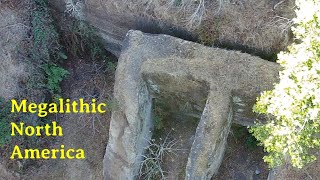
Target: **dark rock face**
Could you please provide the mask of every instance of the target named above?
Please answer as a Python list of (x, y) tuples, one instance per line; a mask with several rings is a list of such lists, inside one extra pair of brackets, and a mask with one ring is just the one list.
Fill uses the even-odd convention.
[(231, 51), (215, 48), (210, 48), (194, 43), (166, 35), (151, 35), (131, 30), (126, 36), (118, 64), (114, 92), (115, 98), (119, 105), (112, 115), (109, 140), (104, 159), (104, 173), (105, 179), (133, 179), (137, 174), (144, 150), (152, 134), (153, 121), (151, 116), (152, 98), (161, 94), (170, 94), (184, 97), (190, 101), (197, 103), (205, 96), (206, 102), (196, 131), (186, 167), (185, 179), (209, 179), (217, 172), (223, 158), (227, 138), (232, 121), (242, 124), (250, 124), (255, 117), (251, 112), (254, 101), (261, 91), (271, 89), (278, 78), (279, 66), (275, 63), (269, 62), (253, 56), (235, 51)]

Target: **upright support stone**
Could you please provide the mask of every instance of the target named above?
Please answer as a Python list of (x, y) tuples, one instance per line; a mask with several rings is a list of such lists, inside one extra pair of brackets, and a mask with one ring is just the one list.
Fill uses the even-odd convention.
[(248, 123), (252, 123), (255, 118), (251, 110), (255, 99), (261, 91), (271, 89), (278, 78), (279, 66), (275, 63), (269, 62), (253, 56), (239, 52), (207, 47), (166, 35), (148, 35), (138, 31), (129, 31), (127, 35), (117, 68), (114, 94), (120, 107), (113, 112), (111, 122), (109, 140), (106, 150), (104, 162), (104, 176), (106, 180), (115, 179), (133, 179), (138, 173), (139, 166), (144, 152), (144, 148), (148, 146), (147, 142), (151, 138), (153, 121), (151, 115), (152, 98), (160, 94), (171, 94), (184, 97), (189, 100), (200, 104), (203, 98), (207, 99), (202, 115), (198, 124), (186, 167), (185, 179), (209, 179), (218, 172), (224, 153), (231, 122), (236, 118), (236, 122), (241, 124), (243, 119)]
[(227, 139), (231, 124), (232, 116), (233, 112), (230, 106), (230, 102), (225, 98), (229, 96), (222, 91), (213, 93), (212, 92), (212, 96), (209, 96), (198, 126), (196, 132), (195, 137), (188, 160), (186, 171), (186, 180), (192, 180), (196, 179), (203, 180), (210, 179), (218, 170), (222, 161), (226, 145)]

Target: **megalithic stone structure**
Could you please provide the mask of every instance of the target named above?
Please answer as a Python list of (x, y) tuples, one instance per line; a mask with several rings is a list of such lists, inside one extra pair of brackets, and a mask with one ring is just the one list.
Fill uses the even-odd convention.
[(216, 48), (206, 47), (196, 43), (190, 42), (166, 35), (157, 35), (145, 34), (139, 31), (130, 30), (127, 34), (117, 67), (114, 91), (114, 95), (119, 107), (113, 111), (109, 135), (109, 140), (104, 159), (104, 180), (115, 180), (134, 179), (137, 175), (144, 151), (152, 134), (152, 99), (160, 94), (178, 95), (196, 103), (205, 97), (205, 103), (199, 123), (196, 130), (185, 171), (185, 179), (195, 180), (210, 179), (218, 170), (222, 160), (231, 123), (234, 122), (245, 125), (252, 124), (256, 116), (252, 112), (252, 106), (260, 92), (271, 89), (278, 79), (279, 66), (275, 63), (270, 62), (248, 54)]

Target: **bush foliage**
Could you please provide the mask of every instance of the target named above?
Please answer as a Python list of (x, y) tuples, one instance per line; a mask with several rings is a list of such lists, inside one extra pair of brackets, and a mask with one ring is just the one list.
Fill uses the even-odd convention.
[[(34, 8), (31, 14), (32, 36), (33, 37), (32, 46), (30, 49), (31, 61), (37, 67), (42, 67), (34, 70), (35, 75), (32, 76), (33, 85), (36, 88), (44, 88), (48, 91), (53, 95), (60, 94), (60, 83), (69, 73), (57, 64), (69, 58), (65, 54), (62, 46), (59, 41), (60, 41), (60, 37), (50, 10), (48, 6), (48, 0), (33, 0)], [(41, 68), (42, 72), (36, 72), (40, 70)]]
[[(27, 50), (28, 55), (27, 58), (29, 65), (28, 70), (30, 73), (26, 82), (21, 84), (22, 87), (25, 86), (26, 90), (16, 95), (15, 99), (26, 99), (30, 101), (40, 102), (47, 101), (45, 93), (49, 92), (53, 98), (61, 93), (60, 82), (68, 75), (68, 71), (59, 66), (59, 64), (68, 58), (64, 53), (62, 45), (59, 44), (60, 36), (56, 28), (55, 23), (48, 4), (48, 0), (33, 0), (28, 3), (32, 10), (30, 16), (30, 38), (26, 39), (30, 45)], [(22, 146), (34, 146), (40, 144), (37, 138), (29, 137), (11, 138), (11, 127), (10, 122), (23, 122), (29, 125), (39, 125), (47, 121), (44, 118), (40, 119), (36, 118), (30, 114), (29, 115), (22, 113), (11, 113), (11, 102), (0, 97), (0, 147), (11, 148), (16, 143)]]
[(7, 103), (4, 99), (0, 97), (0, 130), (1, 134), (0, 139), (0, 147), (4, 145), (9, 142), (10, 142), (11, 138), (10, 131), (10, 123), (9, 123), (11, 119), (10, 109), (9, 103)]
[(47, 79), (46, 87), (47, 87), (52, 94), (59, 94), (61, 93), (61, 89), (60, 84), (62, 81), (69, 73), (68, 71), (56, 65), (53, 65), (45, 64), (43, 67), (46, 74), (48, 78)]
[(320, 150), (320, 61), (320, 1), (314, 0), (296, 0), (297, 9), (296, 12), (297, 16), (294, 20), (295, 25), (292, 30), (296, 38), (294, 43), (289, 47), (287, 52), (282, 52), (278, 54), (278, 62), (282, 67), (280, 74), (280, 82), (276, 84), (273, 90), (264, 92), (262, 94), (255, 106), (253, 110), (259, 113), (273, 115), (268, 123), (260, 126), (251, 127), (251, 131), (264, 147), (268, 155), (263, 158), (272, 167), (280, 165), (286, 161), (290, 160), (294, 167), (300, 168), (316, 159), (315, 152)]

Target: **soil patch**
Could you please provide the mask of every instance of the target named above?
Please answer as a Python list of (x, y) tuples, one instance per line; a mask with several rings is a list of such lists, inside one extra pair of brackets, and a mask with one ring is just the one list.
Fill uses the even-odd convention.
[(0, 1), (0, 39), (0, 96), (8, 100), (20, 93), (21, 89), (19, 83), (25, 79), (28, 74), (25, 63), (21, 63), (23, 58), (18, 56), (18, 52), (20, 47), (27, 35), (27, 31), (29, 30), (29, 23), (27, 22), (25, 17), (29, 10), (14, 6), (10, 3), (6, 1)]
[(228, 142), (224, 158), (222, 163), (216, 176), (211, 179), (216, 180), (224, 179), (237, 180), (266, 180), (268, 177), (269, 170), (266, 163), (262, 159), (264, 155), (263, 148), (257, 146), (254, 137), (250, 135), (246, 127), (244, 127), (237, 125), (232, 125), (230, 133), (228, 137)]
[[(59, 179), (63, 180), (67, 179), (90, 180), (96, 180), (103, 179), (102, 169), (103, 164), (102, 164), (106, 146), (107, 144), (110, 119), (110, 112), (103, 114), (77, 114), (59, 115), (55, 117), (63, 128), (64, 137), (56, 138), (57, 142), (50, 148), (57, 148), (62, 144), (64, 144), (66, 148), (81, 148), (85, 150), (86, 160), (52, 160), (44, 161), (39, 168), (33, 167), (29, 169), (27, 174), (25, 175), (26, 179), (41, 180), (45, 178), (48, 179)], [(83, 59), (74, 59), (69, 63), (73, 65), (67, 68), (71, 74), (69, 76), (64, 82), (62, 87), (63, 93), (62, 97), (74, 100), (81, 98), (85, 100), (97, 99), (97, 103), (101, 102), (108, 103), (112, 97), (113, 85), (113, 74), (107, 71), (104, 62), (90, 62)]]
[[(186, 171), (186, 167), (188, 160), (189, 155), (194, 139), (195, 132), (200, 119), (201, 111), (204, 108), (199, 107), (200, 111), (193, 108), (196, 105), (187, 101), (182, 102), (181, 99), (174, 96), (170, 96), (165, 98), (157, 99), (159, 98), (154, 99), (154, 118), (155, 128), (152, 142), (156, 144), (162, 144), (165, 142), (168, 144), (163, 148), (169, 148), (166, 153), (164, 153), (162, 164), (161, 164), (164, 175), (166, 179), (184, 179)], [(176, 101), (178, 99), (181, 101)], [(204, 103), (202, 106), (204, 107)]]

